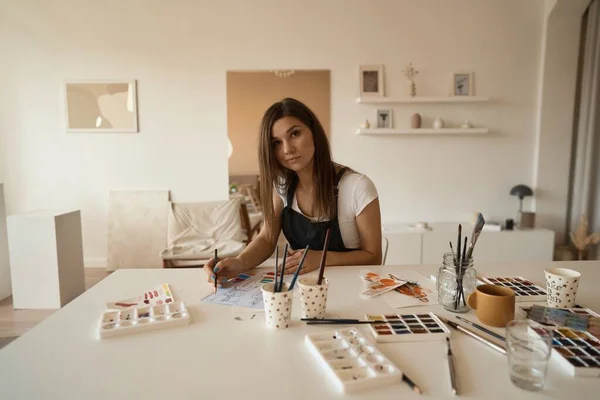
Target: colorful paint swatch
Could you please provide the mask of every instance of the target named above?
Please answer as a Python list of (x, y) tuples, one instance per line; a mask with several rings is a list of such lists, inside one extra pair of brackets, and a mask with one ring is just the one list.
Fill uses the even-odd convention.
[(482, 278), (485, 283), (506, 287), (514, 290), (516, 297), (516, 301), (528, 301), (532, 302), (539, 301), (546, 301), (546, 290), (523, 277), (517, 276), (515, 277), (486, 277)]
[(564, 327), (561, 327), (553, 331), (552, 352), (552, 356), (565, 368), (574, 376), (591, 376), (596, 377), (600, 376), (600, 340), (585, 331), (579, 331)]
[[(585, 330), (600, 340), (600, 314), (599, 314), (588, 308), (568, 308), (566, 309), (560, 309), (561, 312), (568, 312), (583, 317), (587, 317), (587, 327), (582, 327), (568, 326), (575, 329)], [(520, 317), (529, 318), (533, 307), (519, 307), (517, 312)], [(561, 321), (551, 321), (545, 322), (537, 321), (543, 324), (551, 326), (562, 326), (562, 324), (556, 323)], [(552, 310), (558, 310), (557, 308)]]
[(533, 305), (529, 311), (527, 318), (542, 324), (548, 325), (568, 327), (577, 330), (586, 330), (588, 325), (589, 316), (576, 313), (560, 309), (541, 306), (537, 305)]
[(438, 340), (445, 340), (445, 337), (450, 335), (450, 330), (432, 313), (427, 314), (397, 314), (375, 315), (366, 315), (367, 319), (373, 321), (380, 321), (379, 323), (371, 324), (370, 327), (377, 342), (425, 341)]
[(263, 276), (260, 282), (261, 284), (268, 283), (272, 283), (274, 280), (274, 272), (269, 272)]

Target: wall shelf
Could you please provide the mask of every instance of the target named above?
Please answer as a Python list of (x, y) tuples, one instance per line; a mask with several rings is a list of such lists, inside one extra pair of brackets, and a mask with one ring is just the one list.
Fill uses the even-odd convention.
[(398, 104), (421, 103), (466, 103), (489, 102), (491, 97), (472, 96), (458, 96), (436, 97), (374, 97), (359, 97), (356, 99), (356, 103), (361, 104)]
[(361, 128), (356, 131), (356, 135), (395, 135), (399, 134), (408, 135), (447, 135), (452, 134), (456, 135), (463, 134), (489, 134), (489, 128), (452, 128), (430, 129), (425, 128), (413, 129), (396, 129), (392, 128), (370, 129), (365, 129)]

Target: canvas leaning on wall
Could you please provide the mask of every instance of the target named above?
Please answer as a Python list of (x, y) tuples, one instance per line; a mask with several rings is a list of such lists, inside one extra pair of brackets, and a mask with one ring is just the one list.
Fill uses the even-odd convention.
[(136, 80), (111, 80), (107, 81), (87, 80), (79, 81), (66, 81), (64, 85), (66, 128), (67, 132), (74, 133), (92, 133), (97, 132), (101, 133), (138, 132), (137, 97)]

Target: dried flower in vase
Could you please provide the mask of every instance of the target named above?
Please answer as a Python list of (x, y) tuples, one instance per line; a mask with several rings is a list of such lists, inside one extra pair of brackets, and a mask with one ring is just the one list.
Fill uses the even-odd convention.
[(414, 79), (419, 72), (419, 71), (415, 69), (412, 63), (409, 63), (408, 65), (403, 71), (404, 74), (410, 82), (409, 89), (409, 95), (412, 97), (416, 96), (416, 85), (414, 81)]
[(600, 233), (596, 232), (588, 235), (588, 219), (586, 215), (582, 215), (580, 219), (579, 223), (574, 234), (570, 232), (570, 237), (572, 242), (574, 246), (578, 252), (578, 260), (583, 260), (585, 255), (591, 246), (595, 245), (600, 243)]

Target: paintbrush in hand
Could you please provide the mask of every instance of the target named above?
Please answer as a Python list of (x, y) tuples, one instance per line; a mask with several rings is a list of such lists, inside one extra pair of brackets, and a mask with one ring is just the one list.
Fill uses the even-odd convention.
[(319, 273), (317, 283), (317, 285), (321, 285), (322, 283), (326, 261), (327, 251), (329, 243), (331, 230), (329, 227), (326, 232), (325, 240), (319, 269)]

